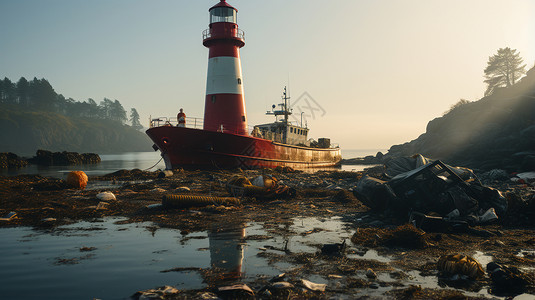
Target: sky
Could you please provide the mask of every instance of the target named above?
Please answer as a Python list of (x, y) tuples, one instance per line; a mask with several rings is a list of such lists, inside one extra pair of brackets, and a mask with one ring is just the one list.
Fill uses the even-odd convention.
[[(301, 121), (301, 112), (313, 138), (328, 137), (344, 149), (387, 149), (392, 145), (408, 142), (425, 132), (428, 121), (439, 117), (460, 99), (479, 100), (485, 91), (483, 72), (490, 57), (503, 47), (517, 48), (529, 70), (535, 63), (535, 0), (379, 0), (375, 1), (353, 0), (322, 1), (314, 0), (228, 0), (238, 11), (238, 25), (245, 33), (245, 44), (240, 53), (249, 126), (273, 121), (273, 117), (264, 114), (272, 105), (280, 102), (283, 88), (288, 85), (296, 123)], [(0, 78), (6, 77), (16, 82), (20, 78), (46, 78), (58, 93), (82, 102), (92, 97), (99, 103), (103, 98), (118, 99), (128, 111), (133, 107), (140, 113), (142, 125), (148, 126), (149, 117), (174, 116), (183, 107), (188, 117), (203, 117), (208, 51), (202, 44), (202, 31), (208, 28), (208, 9), (219, 1), (147, 0), (0, 0)]]

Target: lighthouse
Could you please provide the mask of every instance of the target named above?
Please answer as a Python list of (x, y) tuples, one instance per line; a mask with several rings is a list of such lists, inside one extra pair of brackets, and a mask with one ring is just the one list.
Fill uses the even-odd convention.
[(203, 45), (209, 49), (209, 58), (207, 76), (204, 121), (204, 130), (231, 133), (241, 135), (247, 135), (247, 120), (245, 106), (242, 74), (239, 49), (245, 45), (244, 32), (237, 27), (237, 9), (228, 4), (225, 0), (221, 0), (218, 4), (209, 9), (210, 21), (209, 28), (203, 32)]

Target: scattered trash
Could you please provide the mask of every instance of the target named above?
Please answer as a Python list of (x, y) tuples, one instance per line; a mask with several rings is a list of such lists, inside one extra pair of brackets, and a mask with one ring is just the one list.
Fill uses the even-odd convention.
[(378, 228), (358, 228), (351, 238), (352, 243), (368, 247), (384, 246), (389, 247), (398, 247), (410, 249), (422, 249), (429, 246), (428, 237), (425, 232), (415, 227), (411, 224), (407, 224), (396, 227), (394, 230), (386, 230)]
[(526, 172), (522, 173), (519, 173), (514, 176), (525, 181), (531, 181), (535, 180), (535, 172)]
[(498, 217), (496, 213), (494, 208), (490, 207), (485, 213), (480, 216), (479, 217), (479, 222), (482, 223), (489, 223), (498, 219)]
[(155, 204), (151, 204), (146, 206), (146, 208), (151, 209), (157, 209), (162, 207), (163, 205), (161, 203), (157, 203)]
[(41, 226), (52, 226), (56, 223), (57, 219), (55, 218), (45, 218), (41, 220)]
[(231, 286), (219, 287), (217, 291), (217, 295), (223, 299), (255, 299), (255, 295), (253, 291), (250, 287), (245, 284), (236, 284)]
[(296, 172), (294, 169), (288, 166), (277, 166), (277, 167), (273, 169), (277, 172), (287, 173), (291, 173)]
[(335, 256), (342, 256), (345, 251), (346, 247), (346, 239), (344, 239), (342, 243), (326, 244), (323, 245), (321, 249), (321, 253), (324, 255)]
[(492, 285), (495, 292), (500, 293), (517, 293), (519, 294), (525, 291), (526, 287), (529, 285), (535, 284), (531, 278), (527, 275), (514, 266), (505, 266), (494, 262), (490, 262), (492, 263), (487, 264), (487, 271), (492, 281)]
[(190, 192), (191, 190), (190, 188), (186, 187), (182, 186), (184, 187), (179, 187), (174, 190), (177, 192)]
[(469, 256), (458, 254), (453, 254), (440, 257), (437, 263), (437, 269), (445, 275), (450, 276), (458, 275), (462, 275), (466, 276), (471, 279), (478, 279), (482, 277), (485, 273), (480, 263), (473, 258)]
[(278, 275), (277, 275), (270, 279), (270, 282), (277, 282), (281, 281), (285, 278), (286, 274), (287, 273), (282, 273)]
[(235, 197), (248, 196), (267, 198), (291, 196), (295, 196), (296, 190), (281, 183), (274, 176), (266, 175), (261, 175), (256, 177), (251, 181), (244, 176), (240, 175), (233, 175), (228, 181), (226, 185), (229, 193)]
[(82, 171), (71, 171), (67, 176), (67, 177), (66, 181), (68, 186), (73, 188), (82, 189), (82, 190), (87, 186), (88, 180), (88, 176)]
[(108, 208), (109, 204), (110, 203), (104, 202), (99, 202), (96, 207), (96, 210), (106, 210)]
[(96, 195), (97, 200), (98, 199), (104, 201), (112, 201), (116, 200), (116, 196), (111, 192), (102, 192)]
[(9, 212), (9, 213), (4, 216), (5, 217), (0, 218), (0, 221), (9, 221), (13, 219), (17, 214), (16, 212)]
[(162, 204), (167, 207), (180, 208), (195, 207), (199, 207), (211, 205), (240, 205), (240, 200), (236, 198), (232, 197), (220, 197), (204, 196), (182, 195), (164, 195), (162, 200)]
[(326, 284), (322, 284), (314, 283), (310, 281), (303, 279), (301, 279), (301, 284), (306, 288), (312, 291), (324, 292), (327, 285)]
[(143, 291), (139, 291), (135, 293), (135, 294), (131, 296), (131, 299), (140, 300), (165, 299), (163, 298), (168, 297), (170, 297), (169, 296), (178, 294), (179, 290), (173, 287), (169, 286), (163, 286), (155, 289), (151, 289)]
[(203, 293), (199, 293), (196, 295), (195, 296), (196, 299), (207, 300), (217, 300), (219, 299), (216, 294), (209, 292), (201, 292)]

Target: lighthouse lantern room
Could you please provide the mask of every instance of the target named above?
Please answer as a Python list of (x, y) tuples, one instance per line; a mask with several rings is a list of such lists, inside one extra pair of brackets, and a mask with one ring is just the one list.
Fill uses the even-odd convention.
[(210, 17), (209, 29), (203, 31), (203, 45), (209, 48), (209, 58), (207, 76), (204, 121), (204, 130), (247, 135), (247, 123), (243, 87), (243, 82), (239, 49), (245, 45), (244, 34), (237, 26), (237, 9), (228, 4), (225, 0), (221, 0), (218, 4), (209, 9)]

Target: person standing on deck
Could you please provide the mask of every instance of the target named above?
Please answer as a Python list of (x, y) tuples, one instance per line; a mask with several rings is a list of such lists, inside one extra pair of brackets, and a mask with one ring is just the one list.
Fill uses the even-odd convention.
[(180, 108), (180, 112), (177, 115), (178, 125), (176, 126), (181, 127), (185, 127), (186, 121), (186, 117), (185, 113), (184, 113), (182, 108)]

